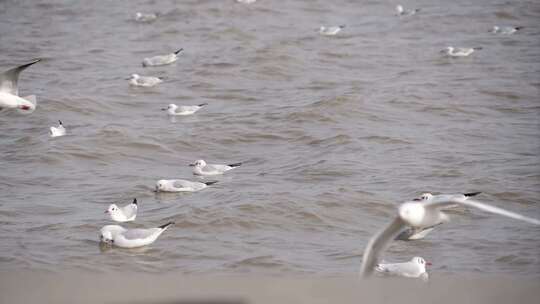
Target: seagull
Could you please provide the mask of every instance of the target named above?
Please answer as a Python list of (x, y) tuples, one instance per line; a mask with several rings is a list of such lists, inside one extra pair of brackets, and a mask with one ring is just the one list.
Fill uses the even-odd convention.
[(521, 26), (516, 27), (504, 26), (494, 26), (490, 32), (497, 34), (509, 35), (513, 34), (518, 31), (524, 28)]
[(178, 106), (175, 104), (169, 104), (167, 108), (163, 108), (160, 110), (164, 111), (167, 111), (168, 115), (177, 116), (182, 116), (191, 115), (199, 110), (204, 106), (208, 104), (206, 103), (201, 103), (203, 104), (188, 106)]
[(426, 271), (426, 265), (433, 265), (429, 262), (427, 262), (421, 257), (413, 257), (410, 261), (406, 262), (398, 263), (380, 263), (375, 266), (375, 271), (385, 274), (389, 275), (405, 277), (410, 278), (421, 278), (426, 281), (429, 277)]
[[(442, 224), (443, 223), (439, 223), (434, 226), (430, 227), (422, 228), (417, 228), (409, 227), (404, 230), (399, 234), (397, 235), (396, 240), (403, 240), (405, 241), (422, 239), (433, 230), (435, 226)], [(413, 199), (413, 201), (427, 201), (432, 200), (435, 196), (430, 193), (424, 193), (418, 198)], [(452, 194), (452, 196), (460, 197), (461, 199), (465, 200), (469, 198), (477, 195), (482, 192), (471, 192), (473, 193), (456, 194)], [(456, 208), (459, 205), (452, 205), (454, 206), (449, 206), (444, 209)], [(437, 195), (438, 198), (442, 195)]]
[(207, 176), (220, 175), (243, 164), (241, 162), (232, 164), (208, 164), (203, 160), (197, 160), (192, 164), (188, 165), (193, 167), (193, 175)]
[(466, 57), (472, 54), (474, 51), (483, 49), (481, 48), (483, 47), (467, 48), (463, 48), (459, 47), (455, 48), (451, 46), (449, 46), (442, 50), (441, 49), (441, 53), (445, 53), (447, 56), (454, 57)]
[(420, 9), (406, 10), (404, 9), (402, 5), (398, 5), (396, 6), (397, 16), (410, 16), (415, 14), (420, 11)]
[(134, 221), (136, 217), (138, 209), (138, 203), (136, 197), (131, 204), (121, 207), (119, 207), (115, 204), (111, 204), (105, 212), (109, 214), (110, 218), (114, 221), (119, 222), (123, 222)]
[(58, 127), (51, 126), (50, 129), (50, 136), (53, 137), (58, 137), (66, 135), (66, 129), (65, 129), (61, 120), (58, 120), (59, 124)]
[(217, 183), (217, 181), (201, 182), (194, 182), (185, 180), (177, 179), (171, 180), (160, 180), (156, 183), (155, 192), (194, 192), (199, 191), (205, 188), (210, 185)]
[(361, 271), (361, 275), (365, 277), (369, 276), (373, 271), (377, 263), (379, 257), (384, 251), (391, 241), (404, 229), (408, 226), (415, 228), (419, 228), (432, 227), (440, 223), (449, 221), (448, 216), (442, 211), (447, 207), (458, 204), (470, 207), (474, 207), (484, 211), (493, 213), (524, 221), (536, 225), (540, 225), (540, 220), (528, 217), (496, 207), (469, 199), (464, 199), (462, 195), (438, 195), (427, 201), (409, 201), (402, 204), (398, 207), (398, 212), (391, 222), (385, 228), (370, 239), (367, 246), (364, 251)]
[(125, 80), (129, 80), (129, 84), (133, 86), (150, 87), (152, 87), (162, 82), (163, 82), (162, 78), (150, 76), (141, 76), (137, 74), (132, 74), (131, 77)]
[(322, 35), (328, 36), (332, 36), (338, 34), (344, 27), (345, 29), (345, 25), (341, 25), (339, 26), (332, 26), (328, 27), (322, 26), (319, 28), (319, 33)]
[(143, 59), (142, 65), (143, 67), (152, 66), (158, 66), (170, 64), (178, 60), (178, 54), (184, 49), (182, 48), (172, 53), (164, 55), (160, 55)]
[(18, 86), (17, 86), (19, 75), (23, 70), (40, 61), (42, 59), (38, 59), (8, 70), (0, 74), (0, 110), (4, 108), (17, 109), (21, 113), (28, 114), (33, 112), (36, 107), (36, 95), (31, 95), (24, 97), (19, 97)]
[(142, 229), (126, 229), (118, 225), (107, 225), (100, 229), (100, 241), (104, 243), (124, 248), (134, 248), (152, 244), (169, 226), (174, 224), (174, 222), (169, 222), (156, 228)]
[(135, 16), (135, 21), (139, 22), (146, 23), (152, 22), (156, 20), (159, 14), (160, 13), (154, 13), (146, 14), (139, 12), (137, 12)]

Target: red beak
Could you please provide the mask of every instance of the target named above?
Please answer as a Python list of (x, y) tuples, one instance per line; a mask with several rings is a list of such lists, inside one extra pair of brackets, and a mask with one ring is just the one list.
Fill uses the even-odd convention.
[(25, 110), (30, 110), (30, 107), (26, 105), (22, 105), (20, 108), (20, 109)]
[(105, 210), (104, 213), (108, 213), (108, 210)]
[(426, 265), (431, 266), (433, 264), (430, 262), (426, 262)]

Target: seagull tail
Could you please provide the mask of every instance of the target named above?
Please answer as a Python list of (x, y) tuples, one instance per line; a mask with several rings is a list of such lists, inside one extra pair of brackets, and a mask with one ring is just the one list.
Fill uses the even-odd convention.
[(201, 104), (197, 105), (200, 107), (202, 107), (208, 105), (208, 103), (203, 103)]
[(135, 198), (134, 197), (132, 204), (138, 205), (137, 199)]
[(158, 227), (159, 228), (163, 229), (167, 229), (170, 225), (174, 225), (176, 223), (172, 221), (171, 221), (167, 223)]
[(467, 197), (472, 197), (480, 194), (483, 192), (473, 192), (471, 193), (465, 193), (464, 196)]
[(207, 182), (202, 182), (208, 186), (209, 185), (211, 185), (216, 183), (219, 181), (211, 181)]
[(228, 164), (228, 166), (233, 167), (233, 168), (238, 167), (242, 165), (242, 162), (237, 162), (239, 163)]
[(183, 48), (181, 48), (179, 49), (173, 53), (177, 55), (178, 54), (182, 51), (183, 51)]

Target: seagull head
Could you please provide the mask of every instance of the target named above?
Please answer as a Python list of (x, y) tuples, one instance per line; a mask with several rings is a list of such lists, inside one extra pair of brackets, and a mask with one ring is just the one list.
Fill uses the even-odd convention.
[(163, 108), (160, 110), (166, 111), (173, 112), (179, 107), (175, 104), (170, 104), (166, 107), (168, 108)]
[(166, 188), (167, 182), (164, 180), (160, 180), (158, 181), (157, 182), (155, 188), (155, 192), (159, 192), (160, 190), (164, 190), (165, 186)]
[(119, 233), (120, 233), (126, 230), (122, 227), (118, 225), (105, 225), (100, 231), (100, 241), (105, 243), (110, 244), (114, 243), (114, 236)]
[(131, 74), (129, 78), (125, 79), (128, 80), (132, 80), (132, 79), (136, 80), (140, 78), (140, 75), (136, 74)]
[(433, 198), (433, 195), (430, 193), (423, 193), (420, 197), (421, 200), (425, 201), (429, 200)]
[(19, 104), (17, 108), (21, 113), (28, 114), (32, 113), (36, 108), (36, 105), (31, 102), (21, 98), (19, 102)]
[(402, 220), (406, 222), (407, 225), (414, 227), (420, 227), (424, 219), (425, 213), (426, 211), (422, 203), (414, 202), (406, 202), (401, 205), (398, 210), (399, 215)]
[(191, 163), (190, 166), (195, 167), (201, 168), (206, 166), (206, 163), (203, 159), (195, 161), (192, 165)]
[(454, 49), (454, 47), (449, 46), (445, 48), (440, 51), (441, 53), (445, 53), (447, 54), (451, 53)]
[(396, 8), (396, 10), (398, 13), (399, 14), (403, 13), (404, 10), (402, 5), (397, 5)]

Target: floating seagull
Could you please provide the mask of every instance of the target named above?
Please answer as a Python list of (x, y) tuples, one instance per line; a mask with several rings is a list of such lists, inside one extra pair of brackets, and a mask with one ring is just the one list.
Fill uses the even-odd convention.
[(130, 78), (126, 79), (129, 80), (129, 84), (133, 86), (150, 87), (154, 86), (162, 82), (163, 82), (162, 78), (150, 76), (141, 76), (137, 74), (132, 74)]
[(174, 224), (174, 222), (169, 222), (156, 228), (142, 229), (126, 229), (118, 225), (105, 225), (100, 231), (100, 241), (112, 245), (124, 248), (134, 248), (152, 244), (169, 226)]
[(199, 110), (204, 106), (208, 104), (206, 103), (202, 103), (202, 104), (190, 106), (178, 106), (175, 104), (169, 104), (167, 108), (163, 108), (160, 110), (167, 111), (168, 115), (179, 116), (191, 115), (193, 114)]
[(50, 136), (53, 137), (58, 137), (66, 135), (66, 129), (65, 129), (61, 120), (59, 120), (59, 124), (58, 127), (51, 126), (50, 129)]
[(246, 4), (251, 4), (256, 2), (256, 0), (236, 0), (236, 2)]
[(33, 61), (6, 71), (0, 74), (0, 110), (4, 108), (13, 109), (17, 109), (21, 113), (30, 114), (36, 109), (36, 95), (31, 95), (24, 97), (19, 97), (18, 86), (17, 86), (19, 75), (23, 70), (40, 61), (42, 59), (37, 59)]
[(170, 64), (178, 60), (178, 54), (184, 49), (182, 48), (172, 53), (165, 55), (160, 55), (152, 57), (146, 58), (144, 58), (142, 63), (143, 67), (152, 66), (158, 66)]
[(402, 5), (397, 5), (396, 7), (397, 15), (400, 16), (410, 16), (415, 14), (421, 10), (419, 9), (409, 10), (405, 10)]
[(119, 222), (123, 222), (134, 221), (137, 215), (138, 207), (137, 199), (135, 198), (132, 203), (122, 207), (119, 207), (115, 204), (111, 204), (105, 212), (109, 214), (110, 218), (114, 221)]
[(156, 20), (159, 14), (158, 13), (154, 13), (146, 14), (139, 12), (137, 12), (135, 16), (135, 21), (139, 22), (146, 23), (152, 22)]
[(338, 34), (344, 27), (345, 29), (345, 25), (341, 25), (339, 26), (332, 26), (328, 27), (322, 26), (319, 28), (319, 33), (322, 35), (328, 36), (332, 36)]
[(483, 47), (467, 48), (463, 48), (459, 47), (455, 48), (451, 46), (450, 46), (440, 51), (451, 57), (466, 57), (472, 54), (474, 51), (483, 49), (481, 48)]
[(220, 175), (239, 166), (243, 163), (236, 163), (227, 165), (223, 164), (208, 164), (203, 160), (197, 160), (192, 164), (188, 165), (193, 167), (193, 175), (209, 176), (216, 175)]
[(520, 220), (536, 225), (540, 225), (540, 220), (528, 217), (493, 206), (468, 199), (464, 199), (464, 195), (438, 195), (427, 201), (409, 201), (402, 204), (398, 207), (398, 211), (391, 223), (369, 240), (368, 244), (364, 252), (361, 270), (361, 275), (365, 277), (370, 275), (373, 271), (377, 263), (379, 257), (384, 251), (391, 241), (404, 229), (408, 226), (415, 228), (419, 228), (432, 227), (438, 224), (449, 220), (448, 216), (443, 212), (443, 209), (456, 204), (477, 208), (481, 210), (501, 215)]
[(499, 27), (501, 26), (494, 26), (490, 32), (497, 34), (509, 35), (513, 34), (519, 30), (523, 29), (523, 27), (521, 26), (515, 27), (505, 26)]
[(156, 184), (155, 191), (158, 192), (160, 191), (165, 192), (194, 192), (199, 191), (205, 188), (210, 185), (217, 183), (217, 181), (203, 182), (194, 182), (185, 180), (177, 179), (171, 180), (159, 180)]
[(378, 272), (389, 275), (405, 277), (410, 278), (421, 278), (426, 281), (429, 277), (426, 271), (426, 265), (432, 265), (431, 263), (427, 262), (421, 257), (413, 257), (410, 261), (406, 262), (398, 263), (380, 263), (376, 265), (375, 270)]
[[(405, 241), (422, 239), (433, 230), (435, 226), (442, 224), (443, 223), (439, 223), (432, 227), (420, 228), (409, 227), (402, 231), (395, 239), (398, 240), (403, 240)], [(424, 201), (424, 202), (432, 200), (435, 197), (439, 198), (442, 196), (448, 196), (448, 194), (442, 195), (437, 195), (435, 196), (430, 193), (424, 193), (418, 198), (413, 199), (413, 201)], [(477, 195), (482, 192), (474, 192), (473, 193), (457, 194), (450, 195), (452, 196), (459, 197), (464, 200)], [(453, 206), (449, 206), (443, 209), (448, 209), (459, 206), (454, 204)]]

